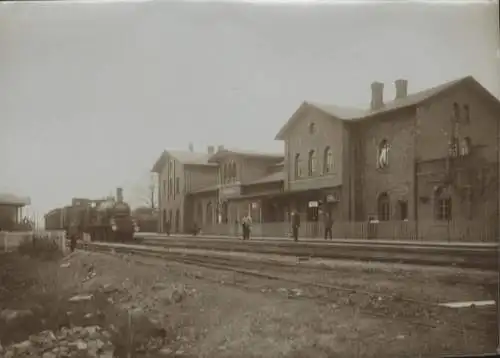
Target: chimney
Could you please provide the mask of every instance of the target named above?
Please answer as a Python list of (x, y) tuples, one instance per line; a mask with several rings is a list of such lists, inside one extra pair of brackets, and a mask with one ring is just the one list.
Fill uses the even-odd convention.
[(396, 93), (395, 99), (399, 99), (404, 98), (408, 95), (407, 94), (408, 81), (403, 79), (398, 79), (395, 81), (395, 85)]
[(215, 150), (214, 146), (210, 145), (212, 146), (208, 146), (207, 151), (209, 155), (213, 155)]
[(371, 101), (371, 109), (373, 110), (377, 110), (383, 107), (384, 106), (383, 99), (383, 94), (384, 84), (379, 82), (373, 82), (371, 85), (372, 96)]
[(189, 150), (190, 152), (194, 152), (194, 147), (192, 143), (189, 143)]
[(123, 189), (121, 188), (117, 188), (116, 193), (116, 198), (117, 202), (122, 203), (123, 201)]
[(223, 145), (219, 145), (217, 149), (218, 153), (219, 152), (224, 150), (224, 146)]

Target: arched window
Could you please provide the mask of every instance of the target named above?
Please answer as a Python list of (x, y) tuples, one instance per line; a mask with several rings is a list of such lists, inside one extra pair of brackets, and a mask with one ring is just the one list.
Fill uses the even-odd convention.
[(236, 182), (237, 173), (236, 172), (236, 163), (233, 161), (231, 161), (230, 166), (231, 178), (231, 182)]
[(461, 155), (464, 156), (470, 154), (471, 146), (471, 141), (470, 137), (466, 137), (464, 138), (463, 139), (461, 149)]
[(328, 147), (330, 146), (326, 147), (324, 151), (323, 164), (323, 173), (326, 174), (333, 172), (333, 153), (330, 147)]
[(169, 177), (173, 176), (173, 162), (171, 159), (169, 162), (168, 171), (168, 175)]
[(308, 161), (308, 174), (309, 176), (313, 176), (315, 174), (317, 166), (316, 152), (314, 150), (310, 150), (309, 152)]
[(224, 166), (224, 183), (226, 184), (230, 182), (230, 178), (231, 174), (230, 171), (230, 167), (229, 163), (225, 163)]
[(470, 110), (469, 105), (465, 104), (463, 107), (464, 113), (464, 123), (469, 124), (470, 122)]
[(460, 111), (460, 107), (458, 103), (456, 102), (454, 102), (453, 105), (453, 115), (454, 119), (456, 122), (460, 121), (461, 114)]
[(379, 195), (377, 203), (378, 220), (381, 221), (388, 221), (390, 218), (390, 202), (388, 194), (384, 192)]
[(300, 154), (296, 154), (295, 156), (294, 163), (294, 170), (295, 178), (297, 179), (301, 177), (302, 176), (301, 165), (301, 159)]
[(315, 134), (316, 130), (316, 127), (314, 122), (311, 122), (309, 125), (309, 134)]
[(379, 143), (377, 157), (377, 168), (381, 169), (389, 166), (389, 156), (390, 146), (387, 140), (384, 139)]
[(451, 198), (447, 189), (443, 187), (438, 187), (435, 191), (434, 195), (435, 201), (435, 216), (436, 220), (443, 221), (448, 221), (452, 219), (452, 202)]
[(205, 222), (208, 224), (213, 224), (213, 212), (212, 203), (210, 202), (208, 202), (206, 208)]

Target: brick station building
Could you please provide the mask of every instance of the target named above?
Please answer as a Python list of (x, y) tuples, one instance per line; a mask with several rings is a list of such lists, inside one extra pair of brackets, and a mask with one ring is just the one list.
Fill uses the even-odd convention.
[[(178, 179), (181, 195), (176, 199), (160, 193), (160, 207), (167, 209), (166, 216), (174, 202), (181, 203), (175, 210), (179, 212), (180, 228), (187, 228), (194, 221), (213, 232), (234, 233), (237, 221), (249, 210), (255, 222), (266, 224), (287, 221), (290, 210), (296, 210), (305, 222), (314, 223), (320, 221), (322, 211), (330, 211), (336, 222), (337, 236), (357, 236), (353, 223), (366, 224), (371, 218), (379, 221), (379, 236), (406, 236), (439, 239), (451, 238), (458, 239), (479, 235), (482, 240), (492, 240), (498, 231), (498, 163), (500, 102), (473, 78), (469, 76), (409, 95), (406, 80), (395, 80), (396, 97), (389, 100), (383, 96), (384, 84), (375, 82), (371, 85), (372, 97), (365, 110), (304, 101), (275, 137), (286, 146), (283, 155), (247, 152), (220, 148), (215, 152), (183, 154), (178, 164), (186, 168), (201, 167)], [(160, 183), (171, 179), (158, 162), (153, 170), (160, 173)], [(283, 226), (271, 231), (274, 235), (284, 234)], [(195, 177), (197, 185), (190, 185)], [(267, 230), (259, 229), (263, 235)]]

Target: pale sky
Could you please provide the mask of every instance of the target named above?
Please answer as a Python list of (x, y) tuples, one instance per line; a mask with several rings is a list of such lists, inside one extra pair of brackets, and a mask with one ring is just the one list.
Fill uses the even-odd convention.
[(470, 74), (498, 97), (500, 93), (498, 46), (498, 5), (379, 4), (375, 5), (272, 5), (153, 2), (82, 4), (61, 3), (0, 3), (0, 191), (32, 197), (32, 210), (42, 214), (58, 206), (68, 205), (72, 197), (103, 197), (123, 185), (125, 198), (133, 205), (140, 204), (140, 196), (146, 194), (150, 169), (163, 149), (187, 149), (192, 141), (196, 151), (206, 151), (207, 144), (282, 152), (284, 144), (274, 141), (275, 134), (305, 99), (340, 105), (368, 105), (370, 98), (370, 84), (375, 80), (386, 83), (385, 98), (394, 98), (393, 81), (398, 78), (409, 79), (409, 93)]

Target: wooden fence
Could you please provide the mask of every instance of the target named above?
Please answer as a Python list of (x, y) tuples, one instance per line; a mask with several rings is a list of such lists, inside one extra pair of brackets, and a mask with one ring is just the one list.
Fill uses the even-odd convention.
[[(423, 241), (484, 242), (495, 242), (498, 237), (498, 224), (497, 220), (487, 221), (472, 221), (459, 220), (450, 222), (424, 221), (388, 221), (375, 223), (361, 222), (335, 222), (332, 229), (332, 238), (359, 239), (409, 240)], [(276, 223), (253, 223), (252, 228), (252, 235), (258, 237), (290, 237), (291, 227), (289, 222), (278, 222)], [(238, 236), (242, 234), (241, 226), (236, 224), (215, 224), (202, 228), (202, 234), (230, 236)], [(302, 222), (299, 231), (299, 236), (306, 238), (324, 238), (324, 226), (322, 222)]]
[(0, 251), (7, 252), (15, 250), (24, 240), (32, 240), (37, 239), (50, 240), (54, 240), (57, 244), (63, 253), (67, 253), (67, 248), (65, 235), (65, 231), (59, 230), (61, 231), (32, 231), (18, 232), (0, 231)]

